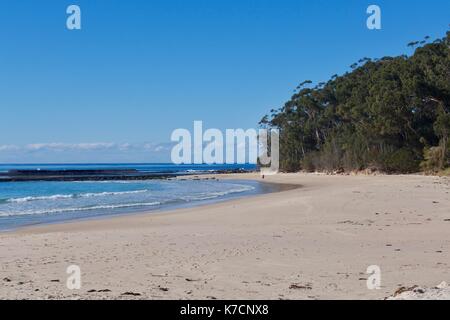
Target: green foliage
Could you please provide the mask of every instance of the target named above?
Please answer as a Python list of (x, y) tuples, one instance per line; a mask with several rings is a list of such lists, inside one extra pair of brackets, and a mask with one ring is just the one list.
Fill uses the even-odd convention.
[[(327, 82), (313, 87), (310, 81), (301, 82), (293, 96), (281, 109), (274, 110), (261, 121), (263, 126), (278, 128), (280, 132), (280, 165), (284, 171), (296, 171), (300, 169), (310, 171), (329, 171), (374, 169), (390, 172), (413, 172), (419, 170), (421, 161), (428, 161), (423, 149), (430, 150), (430, 146), (448, 146), (450, 130), (450, 31), (446, 37), (417, 48), (412, 56), (386, 57), (374, 60), (367, 58), (361, 59), (354, 67), (352, 71), (340, 76), (335, 75)], [(448, 165), (448, 153), (446, 150), (438, 165), (440, 169)], [(421, 165), (424, 170), (429, 165)]]
[(416, 159), (414, 154), (411, 150), (404, 148), (396, 150), (392, 153), (386, 154), (382, 162), (382, 170), (391, 173), (411, 173), (419, 171), (419, 163), (421, 162)]
[(308, 172), (313, 172), (319, 169), (317, 165), (318, 161), (318, 157), (317, 153), (311, 152), (307, 154), (306, 154), (301, 163), (301, 165), (302, 169)]
[(439, 174), (441, 176), (445, 176), (450, 177), (450, 168), (447, 168), (447, 169), (440, 171)]
[(442, 157), (443, 152), (442, 147), (433, 147), (429, 148), (425, 148), (424, 153), (424, 159), (421, 163), (420, 166), (423, 171), (431, 173), (435, 173), (439, 171), (441, 169)]
[(280, 161), (280, 165), (283, 169), (284, 171), (289, 172), (295, 172), (301, 169), (301, 165), (300, 162), (296, 161), (294, 160), (296, 159), (289, 159), (289, 158)]

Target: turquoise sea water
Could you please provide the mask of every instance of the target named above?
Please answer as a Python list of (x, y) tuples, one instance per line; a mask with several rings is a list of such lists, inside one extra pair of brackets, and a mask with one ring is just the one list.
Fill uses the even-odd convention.
[[(266, 188), (256, 182), (248, 181), (240, 181), (195, 180), (188, 179), (184, 180), (156, 180), (134, 181), (78, 181), (68, 182), (46, 181), (18, 182), (0, 182), (0, 230), (6, 230), (34, 224), (60, 222), (69, 220), (91, 218), (140, 211), (160, 210), (164, 208), (193, 205), (264, 192)], [(132, 165), (119, 164), (115, 165), (30, 165), (24, 166), (0, 165), (0, 171), (7, 171), (13, 169), (33, 169), (60, 170), (128, 168), (149, 172), (187, 172), (204, 173), (213, 170), (233, 169), (228, 166), (181, 166), (157, 164), (153, 165)], [(247, 166), (243, 169), (252, 170), (252, 166)]]

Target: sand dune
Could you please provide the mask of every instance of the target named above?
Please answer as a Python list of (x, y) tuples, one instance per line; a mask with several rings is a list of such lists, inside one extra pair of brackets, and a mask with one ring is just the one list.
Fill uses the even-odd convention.
[[(267, 182), (302, 185), (301, 188), (193, 208), (182, 209), (164, 213), (131, 215), (105, 219), (34, 227), (13, 232), (0, 234), (0, 298), (75, 299), (214, 299), (381, 299), (392, 295), (401, 287), (410, 288), (415, 285), (433, 287), (445, 280), (450, 283), (450, 183), (448, 178), (420, 176), (332, 176), (309, 174), (282, 174), (265, 178)], [(66, 268), (73, 264), (81, 267), (82, 285), (80, 290), (69, 290), (66, 286)], [(369, 265), (378, 265), (381, 271), (381, 289), (369, 290), (366, 285), (369, 275), (365, 271)], [(220, 176), (221, 179), (231, 178), (260, 179), (257, 174)]]

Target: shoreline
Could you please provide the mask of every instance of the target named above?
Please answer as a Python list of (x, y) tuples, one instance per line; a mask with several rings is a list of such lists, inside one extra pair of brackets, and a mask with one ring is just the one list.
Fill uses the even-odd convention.
[[(450, 224), (450, 184), (447, 178), (414, 175), (392, 176), (334, 176), (298, 173), (267, 176), (264, 182), (301, 186), (293, 189), (156, 214), (136, 214), (104, 219), (32, 227), (0, 235), (0, 262), (2, 266), (1, 277), (9, 279), (0, 290), (0, 297), (6, 299), (243, 299), (380, 299), (390, 296), (401, 287), (424, 286), (432, 287), (444, 281), (450, 282), (450, 258), (448, 232)], [(79, 290), (68, 290), (65, 286), (67, 265), (79, 264), (83, 275), (83, 287)], [(368, 290), (366, 268), (371, 265), (379, 265), (382, 273), (381, 290)], [(237, 174), (221, 178), (226, 179), (262, 179), (257, 174)], [(135, 296), (125, 295), (134, 291)]]
[[(120, 212), (112, 214), (97, 215), (90, 217), (83, 217), (71, 219), (41, 222), (33, 224), (17, 226), (11, 229), (6, 229), (0, 230), (0, 235), (4, 233), (11, 233), (32, 230), (38, 228), (44, 228), (48, 226), (55, 226), (67, 224), (85, 222), (87, 223), (98, 220), (105, 220), (130, 217), (142, 215), (157, 215), (171, 213), (176, 214), (178, 210), (188, 209), (212, 205), (251, 197), (255, 197), (270, 193), (281, 192), (301, 187), (301, 185), (269, 182), (261, 181), (254, 177), (254, 173), (227, 173), (223, 174), (211, 174), (184, 176), (179, 176), (173, 179), (182, 180), (209, 180), (213, 179), (218, 181), (223, 180), (231, 180), (244, 183), (251, 181), (256, 182), (260, 185), (260, 189), (257, 193), (246, 192), (228, 195), (208, 200), (200, 200), (187, 203), (172, 204), (153, 209), (124, 210)], [(239, 175), (243, 174), (251, 174), (252, 178), (248, 179), (244, 179)]]

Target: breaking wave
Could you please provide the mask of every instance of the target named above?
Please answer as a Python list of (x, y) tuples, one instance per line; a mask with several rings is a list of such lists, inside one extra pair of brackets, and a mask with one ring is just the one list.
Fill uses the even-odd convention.
[(123, 195), (130, 194), (144, 193), (150, 191), (146, 189), (144, 190), (129, 191), (115, 192), (106, 192), (92, 193), (70, 194), (59, 194), (48, 196), (31, 196), (16, 198), (7, 199), (6, 202), (17, 203), (27, 202), (32, 201), (55, 200), (65, 199), (80, 198), (98, 197), (105, 196)]

